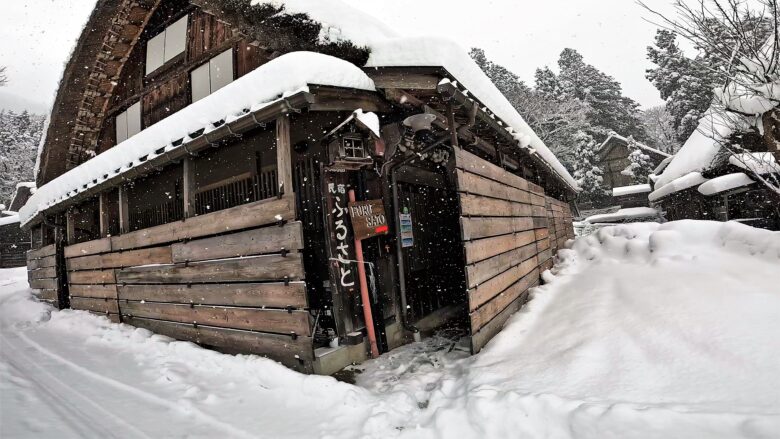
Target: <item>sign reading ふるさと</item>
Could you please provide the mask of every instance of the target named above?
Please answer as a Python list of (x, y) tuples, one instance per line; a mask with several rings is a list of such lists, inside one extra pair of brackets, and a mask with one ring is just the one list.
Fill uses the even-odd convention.
[(349, 210), (352, 221), (352, 225), (354, 236), (359, 240), (367, 239), (375, 236), (387, 234), (389, 230), (382, 200), (371, 200), (349, 203)]

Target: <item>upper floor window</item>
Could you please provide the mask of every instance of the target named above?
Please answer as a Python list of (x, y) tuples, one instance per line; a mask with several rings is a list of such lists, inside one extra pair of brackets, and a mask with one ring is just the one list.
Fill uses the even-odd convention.
[(232, 82), (234, 80), (233, 53), (232, 49), (224, 52), (211, 59), (209, 62), (197, 68), (191, 72), (192, 100), (193, 103), (213, 93)]
[(150, 74), (185, 51), (187, 39), (187, 32), (188, 16), (185, 16), (167, 27), (164, 31), (147, 42), (146, 63), (146, 75)]
[(138, 102), (129, 107), (127, 110), (119, 114), (116, 118), (116, 144), (118, 144), (137, 134), (141, 131), (141, 104)]

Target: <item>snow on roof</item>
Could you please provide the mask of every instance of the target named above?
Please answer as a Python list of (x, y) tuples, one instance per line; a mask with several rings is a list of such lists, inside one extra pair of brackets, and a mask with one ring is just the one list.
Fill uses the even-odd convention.
[(619, 222), (628, 220), (649, 219), (659, 219), (659, 213), (656, 209), (648, 207), (637, 207), (631, 208), (621, 209), (613, 213), (593, 215), (583, 220), (588, 223), (608, 223)]
[(690, 173), (678, 178), (667, 184), (660, 187), (651, 193), (650, 193), (648, 197), (651, 202), (691, 187), (696, 186), (708, 181), (708, 179), (702, 176), (700, 172), (692, 172)]
[(4, 226), (14, 224), (20, 223), (20, 219), (19, 215), (10, 215), (12, 216), (0, 217), (0, 226)]
[(759, 175), (774, 173), (780, 173), (780, 166), (771, 152), (758, 152), (754, 153), (748, 153), (736, 154), (729, 157), (729, 163), (740, 168), (747, 170)]
[(454, 77), (468, 92), (472, 96), (478, 100), (506, 124), (514, 130), (519, 146), (532, 148), (570, 187), (577, 189), (578, 184), (556, 157), (530, 127), (506, 98), (476, 64), (462, 47), (449, 39), (433, 37), (412, 37), (377, 42), (371, 45), (371, 55), (365, 67), (442, 67)]
[(736, 117), (732, 117), (723, 110), (711, 107), (700, 121), (698, 127), (676, 154), (656, 182), (656, 187), (660, 188), (674, 180), (693, 172), (702, 172), (711, 166), (720, 150), (722, 145), (732, 133), (742, 128), (743, 121)]
[(631, 186), (617, 187), (613, 188), (613, 197), (617, 197), (636, 194), (644, 193), (648, 193), (652, 190), (650, 184), (640, 184)]
[(400, 37), (397, 33), (384, 23), (372, 16), (344, 3), (340, 0), (252, 0), (251, 5), (269, 4), (277, 7), (284, 6), (283, 14), (305, 14), (320, 24), (322, 28), (319, 38), (322, 43), (348, 41), (357, 46), (369, 47), (375, 42)]
[(714, 178), (702, 184), (698, 187), (698, 191), (705, 196), (709, 196), (717, 194), (753, 184), (755, 181), (753, 180), (744, 173), (733, 173)]
[(34, 182), (21, 182), (16, 184), (16, 189), (18, 189), (22, 187), (25, 187), (31, 189), (35, 189), (36, 187), (36, 183)]
[[(629, 144), (630, 140), (629, 139), (614, 132), (611, 132), (608, 138), (602, 143), (598, 149), (599, 152), (604, 149), (609, 143), (611, 139), (617, 139)], [(641, 149), (652, 152), (667, 158), (671, 157), (670, 154), (648, 146), (640, 142), (634, 141), (635, 145)]]
[(294, 52), (282, 56), (267, 63), (214, 93), (173, 114), (94, 158), (63, 174), (40, 188), (20, 211), (21, 222), (25, 224), (37, 214), (76, 194), (85, 187), (89, 188), (107, 179), (123, 173), (145, 161), (157, 156), (156, 152), (162, 148), (167, 152), (183, 146), (174, 147), (171, 142), (184, 138), (187, 144), (189, 134), (205, 128), (206, 133), (213, 130), (213, 123), (223, 120), (230, 122), (244, 114), (245, 110), (256, 111), (270, 103), (297, 91), (308, 90), (308, 85), (323, 85), (375, 91), (374, 83), (361, 69), (346, 61), (326, 55), (310, 52)]

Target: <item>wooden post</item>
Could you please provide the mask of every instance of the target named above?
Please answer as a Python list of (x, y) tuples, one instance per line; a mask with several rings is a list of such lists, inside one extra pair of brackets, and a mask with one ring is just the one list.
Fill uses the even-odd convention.
[(189, 218), (195, 216), (195, 186), (193, 164), (191, 157), (186, 157), (183, 162), (183, 203), (184, 217)]
[(130, 231), (129, 216), (128, 197), (127, 190), (125, 186), (119, 186), (119, 209), (120, 229), (120, 233), (127, 233)]
[(454, 106), (451, 99), (448, 105), (448, 127), (450, 131), (451, 141), (451, 145), (454, 149), (459, 147), (458, 135), (457, 130), (457, 124), (455, 118), (455, 111)]
[(99, 220), (100, 234), (101, 238), (106, 238), (109, 234), (109, 227), (110, 219), (109, 221), (108, 202), (108, 193), (102, 191), (99, 195)]
[(288, 115), (283, 115), (276, 119), (276, 137), (277, 159), (278, 188), (285, 193), (292, 193), (292, 155), (290, 135), (290, 121)]
[(66, 220), (66, 231), (65, 242), (70, 245), (75, 243), (75, 225), (73, 215), (70, 210), (65, 214)]

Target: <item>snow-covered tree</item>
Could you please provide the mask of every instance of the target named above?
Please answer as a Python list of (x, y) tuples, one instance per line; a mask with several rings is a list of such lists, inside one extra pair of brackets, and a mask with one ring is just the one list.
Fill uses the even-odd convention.
[(641, 112), (641, 121), (647, 134), (646, 143), (651, 146), (664, 152), (671, 154), (675, 154), (680, 148), (682, 143), (678, 141), (677, 131), (674, 126), (674, 118), (664, 105), (652, 107)]
[(7, 81), (6, 68), (5, 66), (0, 66), (0, 87), (1, 87), (7, 84), (8, 80)]
[(16, 184), (22, 181), (32, 181), (37, 149), (42, 133), (44, 121), (44, 117), (26, 112), (19, 113), (0, 111), (0, 201), (7, 202), (13, 194)]
[(603, 170), (596, 164), (596, 152), (597, 144), (593, 137), (589, 134), (582, 131), (576, 134), (575, 139), (577, 143), (577, 147), (575, 151), (574, 172), (573, 176), (582, 190), (580, 197), (586, 201), (595, 201), (608, 195), (608, 193), (603, 185)]
[(575, 98), (586, 103), (590, 108), (588, 116), (592, 129), (590, 133), (599, 140), (603, 140), (612, 131), (644, 140), (645, 134), (639, 119), (638, 103), (627, 97), (623, 96), (621, 85), (615, 79), (599, 70), (595, 67), (585, 62), (583, 56), (574, 49), (566, 48), (561, 54), (558, 62), (560, 73), (557, 78), (564, 95), (568, 99)]
[(638, 145), (635, 139), (630, 137), (627, 147), (629, 151), (628, 159), (630, 163), (620, 174), (631, 177), (633, 184), (641, 184), (646, 183), (649, 175), (654, 170), (654, 166), (650, 156), (645, 153)]

